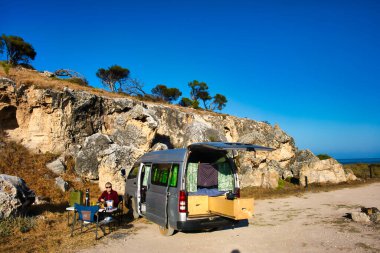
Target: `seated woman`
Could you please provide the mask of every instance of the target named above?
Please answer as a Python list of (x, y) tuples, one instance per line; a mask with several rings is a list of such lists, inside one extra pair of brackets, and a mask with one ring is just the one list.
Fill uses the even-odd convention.
[(104, 203), (104, 202), (109, 200), (113, 200), (113, 207), (117, 207), (118, 205), (119, 199), (118, 194), (116, 191), (112, 190), (112, 184), (109, 182), (108, 181), (105, 185), (106, 190), (104, 191), (98, 199), (98, 201)]

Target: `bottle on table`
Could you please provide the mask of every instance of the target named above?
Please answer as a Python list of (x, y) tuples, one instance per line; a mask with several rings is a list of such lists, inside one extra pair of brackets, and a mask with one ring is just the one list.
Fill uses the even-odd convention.
[(85, 200), (85, 205), (88, 206), (90, 205), (90, 199), (89, 190), (87, 187), (86, 191)]

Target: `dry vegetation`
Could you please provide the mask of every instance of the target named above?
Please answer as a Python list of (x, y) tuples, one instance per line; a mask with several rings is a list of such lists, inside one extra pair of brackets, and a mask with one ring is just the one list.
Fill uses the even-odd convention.
[(372, 167), (373, 175), (371, 175), (375, 178), (380, 178), (380, 164), (348, 164), (343, 166), (347, 169), (348, 169), (352, 170), (355, 175), (360, 178), (365, 179), (369, 179), (370, 177), (370, 166)]
[(372, 165), (374, 173), (372, 178), (370, 178), (369, 168), (370, 164), (350, 164), (348, 165), (344, 165), (344, 168), (352, 170), (352, 171), (358, 179), (357, 181), (347, 182), (342, 183), (338, 184), (311, 184), (306, 188), (297, 184), (294, 184), (288, 181), (282, 180), (279, 181), (279, 187), (276, 189), (265, 189), (257, 187), (247, 187), (242, 189), (241, 193), (242, 197), (253, 197), (256, 199), (263, 199), (302, 195), (303, 194), (309, 192), (313, 192), (330, 191), (350, 187), (357, 187), (362, 185), (380, 181), (380, 164), (376, 164)]
[(36, 71), (19, 67), (9, 69), (9, 74), (7, 75), (1, 67), (0, 70), (0, 76), (6, 76), (16, 82), (16, 85), (21, 85), (21, 84), (29, 86), (33, 86), (38, 89), (49, 89), (62, 90), (66, 87), (73, 90), (80, 90), (88, 92), (97, 95), (101, 96), (114, 97), (125, 97), (127, 96), (122, 94), (116, 93), (112, 93), (101, 89), (97, 89), (89, 86), (84, 86), (62, 79), (47, 77)]
[(242, 189), (241, 194), (242, 197), (253, 197), (256, 199), (261, 199), (280, 198), (290, 196), (300, 196), (303, 194), (311, 192), (324, 192), (336, 190), (345, 188), (350, 187), (359, 187), (365, 184), (369, 184), (375, 182), (379, 182), (379, 179), (369, 179), (365, 180), (361, 180), (350, 182), (346, 182), (338, 184), (312, 184), (305, 188), (305, 187), (287, 182), (285, 183), (283, 188), (271, 189), (267, 189), (256, 187), (247, 187)]
[[(95, 243), (93, 233), (86, 233), (71, 238), (67, 224), (65, 209), (68, 205), (69, 196), (69, 192), (63, 193), (55, 186), (55, 175), (44, 166), (57, 156), (53, 154), (32, 154), (23, 146), (14, 142), (9, 141), (5, 141), (4, 133), (0, 133), (0, 174), (5, 174), (17, 176), (23, 178), (29, 187), (35, 191), (36, 195), (46, 197), (50, 199), (50, 203), (39, 205), (33, 205), (30, 211), (29, 217), (23, 217), (15, 219), (4, 220), (0, 222), (0, 252), (52, 252), (69, 251), (90, 245)], [(101, 193), (98, 185), (90, 182), (76, 182), (78, 177), (73, 171), (73, 163), (72, 158), (68, 157), (67, 162), (68, 166), (67, 171), (62, 177), (68, 182), (71, 188), (84, 191), (90, 187), (91, 199), (96, 202), (96, 197)]]

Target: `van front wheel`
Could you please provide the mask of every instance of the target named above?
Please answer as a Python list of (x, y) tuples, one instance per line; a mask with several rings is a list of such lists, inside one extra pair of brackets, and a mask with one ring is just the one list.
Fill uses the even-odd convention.
[(168, 227), (159, 226), (159, 230), (160, 234), (165, 236), (169, 236), (173, 235), (175, 230), (169, 225), (168, 226)]
[(133, 197), (129, 199), (127, 208), (129, 209), (128, 213), (135, 219), (138, 219), (140, 217), (137, 211), (137, 207), (135, 199)]

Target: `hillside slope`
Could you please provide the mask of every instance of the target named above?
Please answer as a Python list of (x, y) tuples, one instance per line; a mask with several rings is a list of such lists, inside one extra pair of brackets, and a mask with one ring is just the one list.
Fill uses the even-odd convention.
[(139, 101), (132, 97), (123, 96), (46, 77), (35, 71), (20, 69), (11, 69), (10, 79), (5, 78), (5, 74), (0, 72), (0, 128), (6, 131), (10, 138), (37, 152), (50, 152), (63, 157), (70, 156), (75, 158), (75, 172), (81, 176), (93, 180), (98, 180), (100, 186), (111, 180), (118, 191), (124, 192), (124, 181), (119, 172), (122, 168), (130, 169), (139, 156), (150, 150), (185, 147), (190, 143), (206, 141), (222, 141), (251, 143), (275, 148), (274, 152), (241, 153), (239, 157), (239, 169), (242, 186), (259, 186), (273, 188), (277, 187), (279, 178), (297, 177), (302, 185), (304, 176), (308, 176), (309, 182), (323, 183), (328, 182), (336, 183), (349, 180), (342, 166), (333, 159), (321, 161), (309, 151), (299, 151), (295, 145), (293, 138), (281, 130), (279, 126), (272, 126), (265, 123), (243, 118), (180, 107), (173, 105)]

